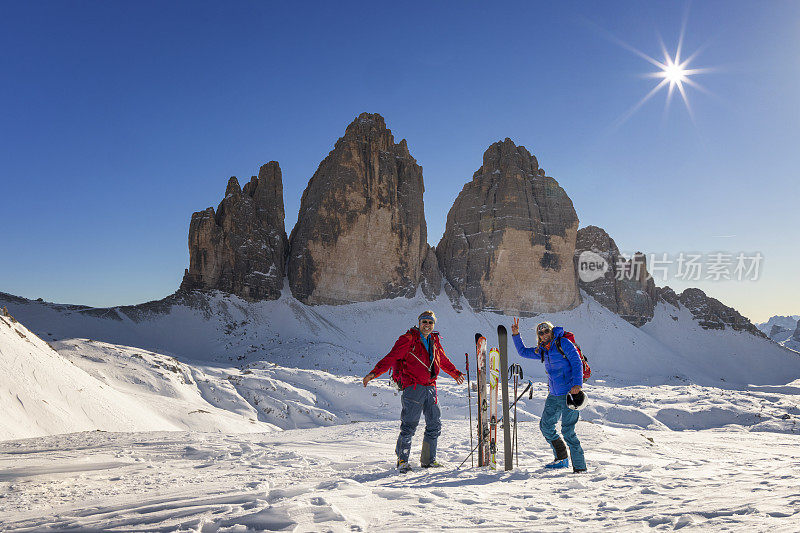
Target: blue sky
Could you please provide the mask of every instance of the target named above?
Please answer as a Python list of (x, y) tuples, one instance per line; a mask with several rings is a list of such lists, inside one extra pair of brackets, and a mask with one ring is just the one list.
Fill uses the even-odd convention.
[[(761, 252), (764, 257), (759, 281), (666, 281), (677, 290), (695, 285), (757, 321), (774, 314), (800, 314), (797, 245), (800, 149), (800, 2), (525, 2), (491, 5), (475, 2), (378, 3), (178, 2), (1, 2), (0, 10), (0, 169), (3, 227), (0, 233), (0, 291), (53, 301), (97, 305), (129, 304), (160, 298), (175, 290), (188, 263), (187, 234), (191, 213), (219, 203), (230, 175), (246, 180), (266, 161), (278, 160), (283, 170), (287, 233), (294, 225), (303, 188), (344, 129), (361, 111), (382, 113), (398, 141), (403, 138), (424, 170), (426, 213), (430, 243), (436, 245), (443, 232), (448, 209), (492, 142), (508, 137), (528, 148), (572, 198), (582, 224), (605, 227), (623, 251), (657, 253)], [(687, 87), (693, 119), (677, 96), (666, 113), (662, 91), (619, 126), (618, 120), (658, 82), (641, 76), (657, 69), (614, 39), (661, 60), (659, 35), (673, 55), (687, 10), (683, 57), (701, 49), (689, 67), (713, 67), (714, 71), (693, 77), (711, 94)]]

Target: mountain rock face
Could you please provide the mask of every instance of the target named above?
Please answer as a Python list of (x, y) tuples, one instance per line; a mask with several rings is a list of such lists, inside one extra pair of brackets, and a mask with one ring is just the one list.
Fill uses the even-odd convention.
[(211, 207), (192, 215), (189, 232), (190, 267), (185, 273), (181, 286), (181, 291), (216, 289), (234, 294), (249, 300), (278, 299), (283, 285), (285, 260), (288, 250), (288, 241), (284, 226), (284, 209), (281, 171), (277, 162), (271, 161), (260, 168), (258, 177), (254, 176), (242, 189), (235, 177), (230, 178), (226, 189), (225, 196), (216, 211)]
[(426, 298), (433, 300), (441, 293), (442, 281), (442, 275), (438, 264), (438, 260), (435, 254), (435, 249), (429, 245), (422, 265), (421, 280), (421, 288)]
[(769, 337), (773, 338), (779, 335), (779, 334), (788, 332), (789, 330), (779, 325), (775, 324), (773, 324), (768, 335)]
[(494, 310), (522, 315), (571, 309), (581, 303), (572, 258), (575, 247), (578, 218), (570, 199), (554, 178), (546, 176), (533, 155), (507, 138), (490, 146), (483, 155), (483, 164), (463, 188), (448, 214), (445, 232), (436, 249), (436, 255), (445, 278), (459, 294), (464, 296), (474, 310)]
[(776, 315), (769, 318), (767, 322), (760, 323), (756, 325), (760, 330), (776, 341), (775, 336), (778, 336), (780, 340), (784, 340), (792, 335), (800, 321), (800, 315), (790, 315), (784, 316), (780, 315)]
[(792, 336), (792, 340), (798, 343), (800, 343), (800, 322), (799, 320), (796, 328)]
[(630, 260), (625, 261), (622, 265), (617, 267), (620, 272), (621, 279), (617, 283), (619, 308), (618, 314), (632, 324), (638, 327), (642, 326), (653, 318), (657, 296), (654, 281), (647, 271), (646, 258), (644, 254), (637, 251)]
[(381, 115), (362, 113), (347, 128), (330, 153), (320, 164), (303, 194), (298, 221), (291, 234), (288, 273), (292, 294), (306, 304), (343, 304), (403, 296), (410, 297), (416, 293), (424, 267), (435, 277), (433, 264), (423, 265), (428, 254), (427, 231), (424, 215), (422, 169), (410, 154), (405, 139), (396, 144)]
[(678, 295), (668, 286), (664, 287), (656, 287), (656, 292), (657, 300), (666, 302), (674, 307), (680, 307), (680, 299)]
[(719, 301), (706, 295), (702, 290), (695, 288), (687, 288), (680, 294), (680, 303), (689, 310), (704, 329), (723, 329), (727, 326), (737, 331), (746, 331), (754, 335), (764, 338), (768, 337), (754, 325), (734, 309), (726, 306)]
[[(648, 273), (644, 254), (637, 253), (627, 260), (622, 256), (614, 240), (603, 229), (596, 226), (588, 226), (578, 230), (574, 257), (579, 286), (605, 307), (618, 314), (627, 321), (639, 328), (653, 318), (657, 297), (655, 283)], [(587, 274), (591, 274), (586, 264), (580, 264), (588, 259), (584, 252), (592, 252), (600, 257), (605, 264), (605, 274), (592, 280)], [(588, 260), (593, 260), (589, 255)]]

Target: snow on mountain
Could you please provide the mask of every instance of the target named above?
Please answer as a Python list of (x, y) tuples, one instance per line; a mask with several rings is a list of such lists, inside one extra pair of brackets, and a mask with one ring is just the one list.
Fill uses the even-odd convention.
[[(238, 432), (236, 427), (218, 428), (216, 412), (229, 413), (246, 418), (251, 424), (260, 421), (255, 427), (248, 427), (248, 431), (263, 431), (277, 428), (284, 429), (306, 428), (384, 418), (374, 408), (387, 406), (397, 394), (386, 382), (383, 387), (364, 390), (359, 378), (351, 376), (338, 376), (323, 371), (281, 367), (268, 362), (255, 362), (241, 366), (186, 364), (168, 356), (136, 348), (82, 339), (54, 342), (54, 347), (65, 357), (104, 383), (146, 404), (158, 406), (160, 410), (170, 410), (187, 428), (191, 427), (185, 418), (193, 420), (194, 430)], [(195, 418), (209, 418), (206, 428), (199, 427)]]
[(800, 353), (800, 315), (783, 316), (777, 315), (772, 317), (766, 322), (757, 324), (758, 328), (776, 342), (782, 346)]
[(88, 430), (121, 431), (184, 430), (250, 432), (271, 430), (275, 427), (258, 421), (250, 414), (227, 407), (215, 407), (205, 400), (196, 381), (203, 379), (203, 374), (167, 357), (128, 347), (125, 360), (112, 361), (110, 346), (90, 341), (67, 341), (56, 346), (60, 353), (10, 316), (0, 316), (0, 436), (0, 440)]
[(769, 318), (769, 320), (765, 322), (756, 324), (756, 327), (769, 336), (772, 337), (771, 333), (774, 327), (776, 329), (789, 331), (791, 337), (791, 333), (795, 330), (800, 319), (800, 315), (796, 315), (784, 316), (776, 315)]
[[(59, 355), (97, 383), (158, 414), (158, 429), (189, 429), (203, 431), (257, 431), (311, 427), (396, 417), (383, 411), (396, 404), (396, 394), (385, 377), (365, 391), (359, 380), (408, 328), (422, 308), (434, 308), (445, 348), (457, 366), (464, 369), (464, 353), (469, 353), (474, 369), (474, 332), (483, 332), (494, 346), (496, 326), (510, 319), (495, 313), (457, 312), (445, 296), (431, 303), (421, 296), (339, 306), (305, 306), (288, 295), (271, 302), (249, 303), (231, 295), (198, 295), (199, 301), (179, 303), (148, 313), (117, 309), (99, 310), (5, 298), (5, 303), (39, 333), (50, 338)], [(584, 294), (584, 304), (572, 310), (521, 320), (523, 340), (532, 343), (534, 325), (545, 318), (574, 332), (593, 368), (592, 386), (597, 388), (597, 402), (584, 412), (584, 418), (616, 424), (677, 427), (716, 427), (720, 420), (674, 421), (672, 414), (684, 418), (698, 406), (696, 394), (685, 387), (699, 386), (719, 390), (761, 391), (758, 387), (781, 386), (800, 377), (800, 355), (747, 332), (702, 329), (687, 309), (660, 303), (651, 322), (638, 329)], [(674, 412), (663, 414), (659, 404), (640, 401), (634, 409), (622, 406), (614, 388), (665, 386), (658, 393), (676, 397)], [(446, 375), (438, 382), (445, 416), (464, 415), (463, 391)], [(751, 428), (762, 422), (746, 400), (743, 404), (718, 415)], [(526, 377), (536, 382), (537, 391), (544, 391), (544, 370), (539, 362), (520, 358), (512, 348), (509, 361), (522, 364)], [(16, 430), (7, 432), (6, 438), (30, 435)], [(106, 428), (99, 419), (93, 428)], [(532, 413), (540, 408), (533, 400)], [(679, 402), (681, 393), (690, 399)], [(790, 430), (780, 425), (772, 430)]]
[[(193, 293), (192, 299), (165, 301), (129, 308), (94, 309), (35, 302), (0, 294), (0, 305), (7, 305), (11, 312), (46, 340), (85, 338), (140, 348), (175, 357), (185, 363), (203, 363), (239, 366), (263, 360), (286, 367), (328, 371), (337, 375), (362, 376), (390, 349), (396, 338), (414, 324), (420, 311), (429, 307), (436, 312), (445, 350), (461, 369), (464, 365), (464, 354), (474, 352), (474, 332), (483, 332), (493, 345), (497, 324), (510, 324), (510, 317), (488, 312), (475, 313), (465, 304), (459, 313), (444, 294), (431, 303), (420, 294), (414, 298), (401, 298), (337, 306), (301, 304), (285, 289), (281, 298), (273, 301), (247, 302), (231, 295)], [(653, 320), (641, 328), (634, 327), (583, 293), (583, 303), (575, 309), (522, 319), (522, 337), (529, 343), (534, 341), (533, 326), (544, 318), (573, 331), (591, 362), (595, 374), (620, 383), (657, 384), (686, 380), (700, 384), (784, 384), (800, 376), (800, 357), (772, 342), (741, 331), (702, 329), (687, 309), (660, 303)], [(544, 371), (538, 362), (520, 360), (511, 349), (511, 360), (522, 364), (527, 374), (542, 380)]]
[(106, 386), (69, 362), (21, 324), (9, 316), (0, 316), (0, 411), (2, 418), (0, 425), (0, 439), (28, 437), (75, 431), (100, 429), (115, 430), (132, 430), (177, 429), (155, 413), (112, 388)]

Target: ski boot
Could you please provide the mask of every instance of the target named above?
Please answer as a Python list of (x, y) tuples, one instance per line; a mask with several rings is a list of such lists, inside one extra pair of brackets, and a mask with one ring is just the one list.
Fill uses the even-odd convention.
[(569, 461), (568, 457), (563, 459), (555, 459), (553, 462), (545, 464), (544, 467), (550, 469), (556, 469), (567, 468), (569, 465)]
[(440, 468), (444, 466), (444, 465), (440, 463), (435, 459), (433, 459), (430, 463), (426, 464), (421, 464), (422, 468)]
[(398, 459), (397, 464), (397, 468), (398, 472), (402, 473), (406, 473), (412, 471), (412, 469), (408, 461), (402, 460), (403, 459)]

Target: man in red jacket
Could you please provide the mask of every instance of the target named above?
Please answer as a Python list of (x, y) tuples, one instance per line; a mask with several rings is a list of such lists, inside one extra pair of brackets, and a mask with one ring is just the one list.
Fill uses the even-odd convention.
[(390, 352), (376, 364), (372, 371), (363, 378), (363, 386), (367, 386), (368, 382), (384, 373), (392, 367), (398, 374), (402, 392), (401, 430), (396, 444), (397, 467), (402, 473), (411, 470), (408, 463), (412, 438), (418, 425), (421, 414), (425, 415), (426, 424), (420, 461), (422, 468), (442, 466), (436, 460), (437, 439), (441, 431), (440, 413), (436, 393), (436, 380), (440, 369), (452, 376), (459, 385), (465, 381), (463, 375), (447, 357), (440, 343), (438, 332), (433, 331), (436, 319), (434, 311), (424, 311), (418, 318), (418, 327), (413, 327), (399, 338)]

